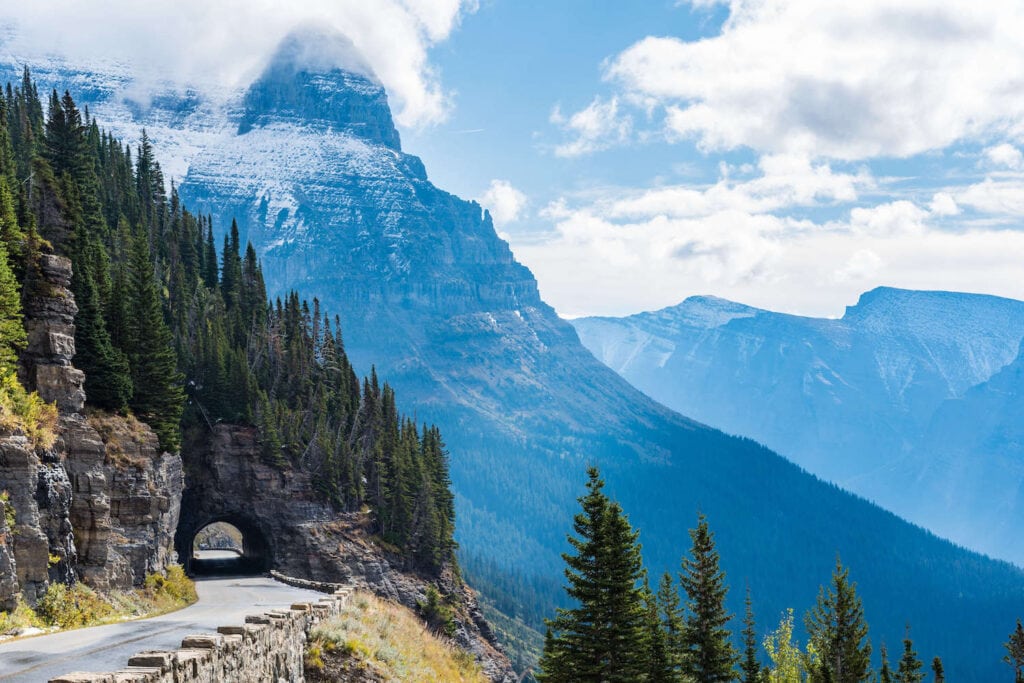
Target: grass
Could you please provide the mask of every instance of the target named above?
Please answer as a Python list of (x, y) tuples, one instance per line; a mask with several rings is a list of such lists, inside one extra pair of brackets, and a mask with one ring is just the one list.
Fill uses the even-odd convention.
[[(134, 453), (152, 437), (152, 433), (145, 424), (131, 414), (118, 415), (90, 407), (87, 412), (88, 423), (100, 434), (105, 446), (106, 464), (143, 469), (149, 465), (148, 460)], [(132, 442), (130, 447), (123, 439), (127, 439)]]
[(60, 629), (72, 629), (138, 618), (155, 616), (179, 609), (195, 602), (197, 598), (194, 584), (185, 574), (180, 566), (175, 565), (169, 568), (166, 574), (151, 574), (147, 576), (144, 588), (130, 591), (115, 591), (102, 594), (81, 583), (70, 585), (52, 582), (34, 611), (20, 600), (12, 612), (0, 612), (0, 635), (27, 627), (54, 627)]
[[(369, 593), (356, 591), (338, 616), (315, 627), (311, 633), (306, 655), (307, 680), (363, 680), (356, 672), (363, 672), (365, 678), (371, 680), (404, 681), (428, 683), (481, 683), (487, 680), (470, 655), (434, 633), (407, 608), (380, 599)], [(340, 671), (346, 674), (341, 678), (336, 677)]]

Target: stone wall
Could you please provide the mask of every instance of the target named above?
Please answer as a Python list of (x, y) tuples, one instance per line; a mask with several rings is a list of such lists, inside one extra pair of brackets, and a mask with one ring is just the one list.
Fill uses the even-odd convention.
[(280, 681), (304, 683), (303, 660), (308, 633), (313, 625), (338, 614), (349, 597), (350, 592), (346, 589), (312, 603), (297, 603), (287, 610), (277, 610), (246, 617), (244, 625), (221, 626), (216, 634), (201, 634), (184, 638), (180, 649), (172, 651), (144, 651), (129, 659), (125, 668), (114, 672), (98, 673), (74, 672), (52, 679), (49, 683), (276, 683)]

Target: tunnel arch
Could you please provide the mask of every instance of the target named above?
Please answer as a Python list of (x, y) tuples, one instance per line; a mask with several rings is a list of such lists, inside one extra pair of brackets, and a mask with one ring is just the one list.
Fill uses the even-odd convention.
[[(241, 514), (221, 514), (198, 517), (184, 524), (180, 524), (176, 536), (176, 550), (181, 564), (189, 575), (233, 574), (264, 574), (273, 567), (273, 552), (269, 537), (252, 518)], [(242, 537), (241, 555), (236, 559), (209, 560), (195, 556), (194, 548), (196, 536), (203, 530), (217, 523), (223, 523), (231, 526), (238, 530)]]

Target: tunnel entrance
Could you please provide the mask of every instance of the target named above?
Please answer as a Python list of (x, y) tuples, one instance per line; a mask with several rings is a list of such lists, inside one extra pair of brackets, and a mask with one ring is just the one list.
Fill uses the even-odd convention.
[(241, 520), (219, 519), (202, 525), (188, 538), (180, 539), (186, 541), (179, 550), (179, 555), (188, 573), (193, 576), (232, 575), (256, 575), (266, 573), (270, 568), (270, 550), (265, 538), (256, 527)]

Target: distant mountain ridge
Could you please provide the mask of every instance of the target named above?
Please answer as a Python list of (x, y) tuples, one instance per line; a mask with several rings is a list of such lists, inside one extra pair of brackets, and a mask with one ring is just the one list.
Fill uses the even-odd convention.
[[(585, 318), (572, 321), (586, 347), (633, 384), (666, 405), (726, 431), (756, 439), (810, 470), (964, 545), (1024, 564), (1024, 538), (1018, 519), (1024, 504), (1024, 461), (1005, 452), (1012, 440), (997, 440), (985, 445), (980, 431), (1006, 401), (1021, 403), (1024, 387), (1005, 383), (999, 393), (987, 386), (1018, 358), (1024, 331), (1024, 302), (984, 295), (903, 290), (883, 287), (866, 292), (840, 319), (814, 319), (770, 312), (711, 297), (691, 297), (675, 307), (621, 318)], [(980, 467), (989, 453), (1007, 467)], [(967, 405), (978, 413), (967, 418)]]
[[(748, 578), (766, 627), (786, 607), (807, 608), (830, 573), (838, 550), (860, 584), (875, 637), (898, 643), (906, 620), (913, 622), (918, 650), (943, 654), (949, 672), (964, 681), (988, 681), (999, 671), (1000, 643), (1024, 605), (1024, 571), (957, 548), (811, 476), (756, 443), (728, 436), (669, 410), (632, 387), (582, 348), (572, 327), (543, 302), (531, 272), (518, 263), (482, 208), (432, 186), (420, 161), (366, 130), (387, 131), (373, 105), (350, 106), (340, 122), (317, 108), (325, 96), (355, 102), (359, 87), (370, 100), (380, 97), (365, 74), (330, 68), (277, 69), (272, 63), (261, 79), (222, 108), (180, 91), (158, 94), (147, 107), (127, 106), (114, 89), (97, 91), (91, 111), (120, 131), (146, 126), (159, 154), (179, 155), (179, 161), (164, 167), (188, 169), (178, 186), (184, 201), (196, 211), (209, 212), (223, 231), (235, 216), (260, 253), (269, 287), (278, 294), (292, 287), (320, 298), (326, 310), (340, 313), (348, 355), (361, 371), (374, 358), (379, 372), (407, 402), (400, 408), (439, 425), (449, 441), (460, 541), (467, 574), (489, 587), (536, 587), (540, 595), (561, 581), (559, 557), (589, 462), (601, 464), (611, 490), (641, 529), (645, 556), (653, 571), (676, 569), (698, 509), (710, 516), (733, 587), (733, 612), (741, 609), (742, 581)], [(43, 83), (64, 84), (62, 68), (44, 65), (36, 72)], [(926, 600), (905, 590), (908, 585), (925, 586)], [(99, 73), (91, 83), (116, 83)]]

